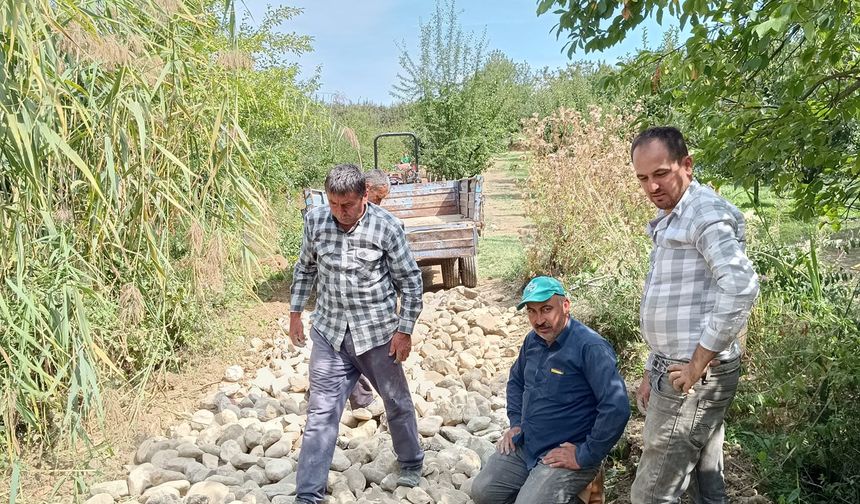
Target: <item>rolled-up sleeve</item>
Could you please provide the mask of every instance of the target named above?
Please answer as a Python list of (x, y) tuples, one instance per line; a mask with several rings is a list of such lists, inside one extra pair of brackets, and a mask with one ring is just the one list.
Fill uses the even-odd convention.
[(717, 293), (713, 309), (707, 316), (706, 324), (699, 343), (705, 349), (716, 352), (724, 351), (734, 340), (746, 324), (759, 290), (758, 277), (745, 253), (743, 244), (738, 240), (737, 223), (733, 218), (726, 218), (697, 227), (695, 241), (696, 247), (709, 267), (717, 285)]
[(317, 278), (317, 261), (314, 244), (312, 238), (312, 220), (310, 217), (311, 213), (309, 212), (305, 217), (302, 242), (298, 259), (294, 267), (293, 276), (291, 287), (290, 312), (300, 312), (304, 310)]
[(393, 282), (401, 297), (401, 303), (399, 315), (398, 331), (407, 334), (412, 334), (417, 319), (423, 307), (423, 284), (420, 270), (406, 241), (405, 232), (401, 226), (395, 226), (394, 231), (390, 234), (386, 248), (387, 265)]

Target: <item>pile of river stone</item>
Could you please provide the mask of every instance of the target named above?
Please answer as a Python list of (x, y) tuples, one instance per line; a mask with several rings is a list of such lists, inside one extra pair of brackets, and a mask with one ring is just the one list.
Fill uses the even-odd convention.
[[(418, 416), (418, 428), (426, 454), (423, 477), (418, 488), (397, 487), (398, 469), (380, 398), (369, 407), (352, 410), (347, 407), (341, 419), (339, 439), (328, 479), (329, 503), (471, 503), (468, 496), (471, 483), (492, 452), (507, 423), (504, 398), (508, 372), (528, 327), (527, 320), (513, 308), (492, 307), (476, 290), (460, 287), (452, 290), (424, 294), (424, 308), (413, 335), (413, 352), (404, 364)], [(284, 319), (278, 336), (267, 342), (252, 339), (250, 352), (266, 354), (269, 365), (250, 374), (237, 364), (228, 368), (218, 387), (202, 400), (199, 410), (161, 436), (150, 438), (140, 444), (128, 469), (128, 478), (92, 485), (88, 504), (135, 502), (153, 504), (293, 503), (297, 463), (305, 417), (310, 347), (294, 348), (287, 339)]]

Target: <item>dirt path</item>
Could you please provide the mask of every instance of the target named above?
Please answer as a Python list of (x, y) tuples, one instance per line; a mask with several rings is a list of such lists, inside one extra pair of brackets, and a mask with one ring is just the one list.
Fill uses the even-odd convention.
[(532, 226), (526, 215), (524, 202), (525, 184), (528, 174), (528, 158), (526, 153), (513, 151), (496, 156), (490, 169), (484, 173), (484, 227), (479, 247), (478, 261), (479, 277), (479, 288), (512, 294), (509, 300), (513, 301), (523, 279), (528, 277), (527, 269), (524, 237), (530, 233)]
[(483, 236), (491, 238), (513, 236), (520, 236), (532, 227), (526, 216), (524, 204), (525, 182), (528, 175), (528, 156), (526, 152), (513, 151), (495, 156), (492, 167), (484, 175), (485, 183), (484, 194), (485, 198), (484, 207), (485, 227)]

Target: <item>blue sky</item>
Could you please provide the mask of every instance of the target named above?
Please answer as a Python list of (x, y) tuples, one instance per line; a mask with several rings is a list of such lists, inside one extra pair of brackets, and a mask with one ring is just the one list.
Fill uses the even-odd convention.
[[(287, 5), (304, 9), (303, 13), (284, 24), (282, 30), (313, 36), (313, 52), (300, 56), (297, 60), (305, 77), (311, 76), (319, 66), (321, 74), (320, 93), (324, 99), (338, 94), (353, 102), (365, 100), (388, 104), (394, 100), (389, 93), (397, 78), (400, 51), (398, 43), (414, 55), (418, 54), (418, 21), (427, 22), (435, 8), (435, 0), (316, 0), (260, 1), (246, 0), (245, 4), (257, 21), (267, 5)], [(536, 16), (536, 0), (498, 0), (494, 1), (458, 0), (456, 6), (460, 13), (460, 22), (465, 30), (480, 34), (486, 27), (489, 49), (499, 49), (515, 61), (525, 61), (533, 68), (562, 67), (571, 61), (562, 51), (566, 38), (557, 39), (552, 29), (558, 17), (550, 13)], [(616, 47), (599, 54), (574, 54), (573, 61), (582, 59), (614, 62), (642, 45), (641, 29)], [(659, 44), (665, 29), (652, 21), (646, 25), (649, 45)]]

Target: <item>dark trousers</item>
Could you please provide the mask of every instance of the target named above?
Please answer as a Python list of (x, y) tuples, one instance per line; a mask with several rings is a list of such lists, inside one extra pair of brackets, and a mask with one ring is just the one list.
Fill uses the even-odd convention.
[(341, 416), (348, 396), (355, 386), (360, 375), (364, 375), (378, 392), (383, 401), (394, 450), (402, 469), (418, 468), (423, 464), (424, 454), (420, 447), (414, 406), (402, 366), (389, 355), (389, 343), (374, 348), (360, 355), (356, 355), (351, 335), (348, 330), (339, 351), (335, 351), (327, 339), (313, 327), (309, 335), (313, 343), (310, 361), (310, 395), (304, 432), (297, 470), (297, 498), (316, 503), (322, 501), (325, 493), (328, 474), (335, 450)]

